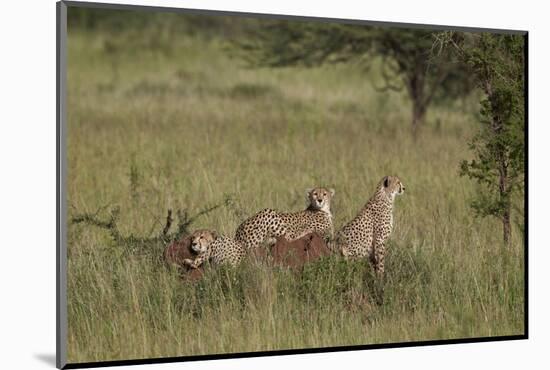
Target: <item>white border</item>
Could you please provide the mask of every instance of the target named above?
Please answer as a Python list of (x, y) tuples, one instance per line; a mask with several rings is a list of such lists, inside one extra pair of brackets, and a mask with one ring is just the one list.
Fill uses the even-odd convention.
[[(52, 368), (55, 349), (55, 49), (55, 1), (49, 0), (4, 3), (1, 21), (3, 46), (2, 60), (3, 80), (2, 129), (0, 146), (2, 162), (1, 223), (3, 232), (1, 281), (3, 294), (1, 335), (3, 347), (2, 368)], [(437, 1), (394, 1), (371, 3), (342, 0), (335, 2), (273, 0), (269, 2), (205, 0), (201, 1), (166, 0), (114, 1), (118, 3), (326, 17), (494, 28), (527, 29), (530, 33), (530, 190), (530, 341), (521, 341), (319, 354), (155, 365), (146, 365), (145, 368), (211, 369), (218, 368), (243, 369), (300, 367), (335, 368), (358, 366), (369, 368), (391, 368), (400, 367), (430, 369), (448, 368), (457, 369), (489, 367), (502, 368), (544, 367), (548, 363), (544, 352), (548, 347), (549, 328), (547, 316), (550, 309), (547, 284), (548, 278), (549, 244), (545, 235), (548, 200), (544, 195), (549, 178), (547, 170), (549, 128), (546, 108), (549, 58), (549, 33), (547, 13), (543, 2), (530, 6), (526, 2), (484, 1), (463, 1), (452, 3)]]

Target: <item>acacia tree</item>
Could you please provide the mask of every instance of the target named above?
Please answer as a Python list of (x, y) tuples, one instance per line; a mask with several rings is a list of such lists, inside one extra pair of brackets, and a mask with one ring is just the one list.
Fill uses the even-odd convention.
[[(438, 91), (447, 91), (448, 76), (453, 71), (460, 74), (462, 65), (453, 63), (450, 54), (446, 49), (436, 53), (432, 52), (433, 43), (433, 33), (425, 30), (383, 29), (376, 29), (372, 31), (373, 39), (373, 51), (383, 57), (382, 68), (382, 75), (386, 83), (385, 89), (389, 88), (397, 90), (404, 86), (412, 103), (412, 115), (411, 122), (413, 131), (416, 135), (418, 128), (424, 121), (428, 108)], [(397, 84), (390, 82), (393, 75), (393, 80), (397, 80)]]
[(506, 245), (510, 245), (511, 235), (511, 215), (514, 194), (524, 192), (524, 148), (525, 144), (524, 117), (524, 38), (519, 35), (501, 35), (485, 33), (460, 35), (455, 33), (446, 33), (440, 38), (448, 45), (453, 45), (460, 58), (467, 63), (475, 77), (477, 84), (486, 97), (481, 101), (480, 116), (481, 127), (470, 143), (470, 147), (474, 154), (474, 159), (470, 161), (463, 161), (460, 166), (460, 174), (476, 180), (481, 186), (472, 205), (479, 216), (494, 216), (501, 220), (503, 229), (503, 239)]
[[(368, 63), (375, 54), (382, 58), (380, 74), (383, 78), (384, 84), (377, 90), (400, 90), (405, 89), (412, 103), (412, 115), (411, 122), (414, 134), (424, 120), (429, 106), (437, 92), (447, 90), (451, 81), (450, 76), (464, 75), (464, 66), (459, 63), (453, 63), (452, 54), (447, 48), (443, 48), (436, 53), (433, 52), (434, 40), (432, 31), (391, 28), (382, 28), (360, 25), (288, 21), (263, 22), (249, 29), (247, 37), (235, 42), (241, 52), (240, 56), (253, 66), (279, 67), (300, 65), (305, 66), (314, 66), (326, 63), (335, 63), (355, 61), (363, 61)], [(462, 84), (461, 92), (465, 94), (471, 90), (471, 86)], [(468, 81), (465, 75), (463, 81)]]

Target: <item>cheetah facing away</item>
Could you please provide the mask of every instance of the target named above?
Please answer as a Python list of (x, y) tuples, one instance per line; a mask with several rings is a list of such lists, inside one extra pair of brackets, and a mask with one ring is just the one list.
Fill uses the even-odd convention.
[(344, 256), (353, 258), (360, 257), (369, 257), (378, 276), (383, 276), (384, 272), (385, 244), (390, 235), (393, 225), (393, 205), (395, 196), (403, 194), (405, 188), (398, 177), (394, 176), (386, 176), (379, 183), (374, 194), (368, 201), (355, 218), (346, 224), (336, 235), (336, 246)]
[(262, 243), (267, 242), (273, 244), (276, 237), (283, 237), (289, 241), (293, 241), (313, 232), (317, 232), (322, 237), (326, 239), (333, 237), (333, 231), (332, 214), (330, 210), (330, 202), (335, 193), (334, 189), (320, 187), (307, 190), (308, 206), (304, 211), (292, 213), (284, 213), (276, 211), (272, 209), (265, 209), (246, 220), (237, 228), (235, 239), (241, 242), (245, 249), (249, 250), (259, 247)]
[(195, 231), (191, 236), (191, 249), (198, 255), (193, 259), (185, 259), (183, 263), (192, 268), (199, 268), (204, 262), (209, 261), (214, 265), (227, 264), (235, 266), (242, 261), (246, 254), (244, 249), (241, 244), (231, 238), (220, 236), (214, 231), (204, 229)]

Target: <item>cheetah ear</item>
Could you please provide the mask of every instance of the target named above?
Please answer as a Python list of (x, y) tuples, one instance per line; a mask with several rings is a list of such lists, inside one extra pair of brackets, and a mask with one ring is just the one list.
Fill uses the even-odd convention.
[(383, 186), (387, 188), (389, 185), (389, 176), (385, 176), (383, 180)]
[(308, 198), (308, 200), (311, 193), (314, 189), (315, 188), (307, 188), (306, 191), (306, 198)]
[(214, 231), (211, 231), (212, 236), (214, 240), (218, 239), (219, 237), (219, 235), (217, 231), (213, 230)]
[(334, 196), (335, 193), (335, 189), (334, 188), (330, 188), (328, 189), (332, 197), (333, 196)]

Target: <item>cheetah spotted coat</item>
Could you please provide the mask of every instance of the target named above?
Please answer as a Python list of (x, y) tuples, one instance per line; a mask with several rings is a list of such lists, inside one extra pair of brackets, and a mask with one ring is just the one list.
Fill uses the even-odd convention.
[(239, 226), (236, 232), (235, 239), (243, 244), (245, 249), (249, 250), (260, 246), (265, 242), (273, 244), (278, 237), (283, 237), (289, 241), (293, 241), (313, 232), (317, 233), (322, 237), (327, 239), (333, 237), (333, 228), (332, 215), (330, 211), (330, 200), (334, 193), (334, 189), (316, 188), (309, 190), (308, 195), (310, 203), (307, 209), (303, 211), (292, 213), (284, 213), (276, 211), (272, 209), (265, 209), (246, 220)]
[(242, 244), (231, 238), (223, 236), (214, 236), (214, 241), (209, 240), (205, 245), (205, 250), (197, 253), (197, 256), (192, 260), (186, 260), (186, 264), (193, 268), (197, 268), (207, 261), (215, 265), (228, 264), (234, 266), (238, 265), (243, 260), (246, 255), (245, 249), (243, 248)]
[(385, 243), (391, 233), (393, 226), (393, 205), (396, 194), (403, 194), (404, 187), (398, 177), (390, 176), (386, 176), (378, 185), (376, 191), (366, 204), (360, 211), (356, 217), (349, 222), (337, 233), (335, 241), (336, 248), (346, 257), (355, 258), (368, 257), (373, 265), (377, 274), (383, 275), (384, 271)]

